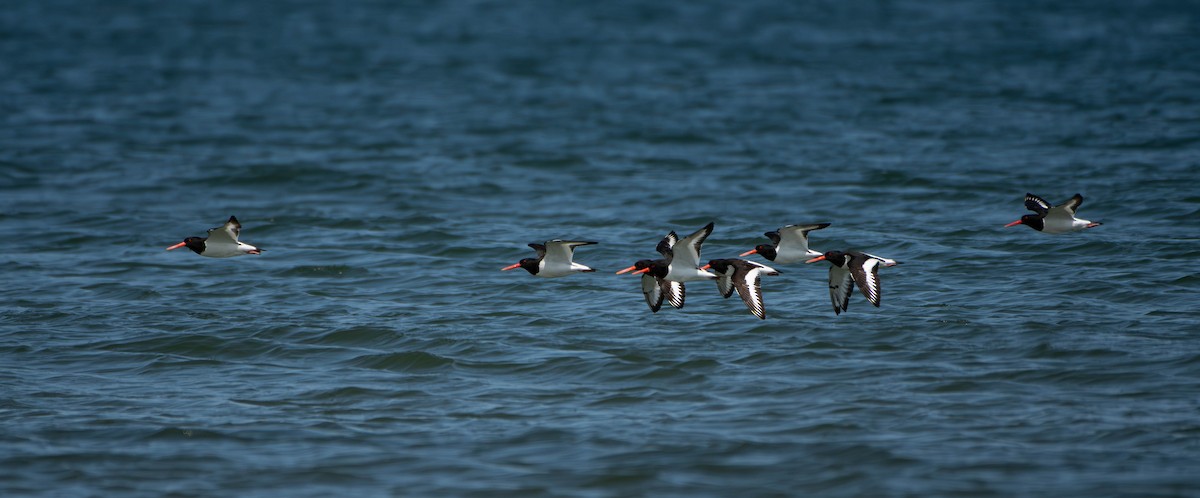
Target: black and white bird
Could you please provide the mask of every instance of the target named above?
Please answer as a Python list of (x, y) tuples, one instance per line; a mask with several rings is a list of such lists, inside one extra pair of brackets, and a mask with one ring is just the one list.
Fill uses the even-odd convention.
[(714, 223), (710, 223), (693, 233), (681, 239), (673, 231), (661, 240), (657, 247), (658, 251), (664, 255), (668, 265), (668, 273), (663, 279), (680, 283), (698, 280), (705, 280), (717, 278), (715, 274), (699, 268), (702, 244), (714, 229)]
[(514, 264), (501, 269), (502, 272), (520, 267), (537, 277), (550, 278), (562, 277), (581, 272), (595, 272), (593, 268), (573, 262), (573, 252), (576, 247), (587, 245), (597, 244), (597, 242), (589, 241), (570, 241), (556, 239), (547, 241), (543, 244), (533, 243), (527, 244), (537, 252), (537, 258), (525, 258)]
[[(818, 223), (816, 224), (805, 224), (787, 225), (775, 231), (765, 233), (774, 243), (773, 245), (763, 244), (758, 245), (753, 249), (739, 255), (743, 257), (754, 254), (758, 254), (775, 263), (788, 264), (803, 261), (824, 254), (809, 247), (808, 235), (811, 231), (825, 228), (831, 225), (830, 223)], [(868, 256), (879, 259), (886, 266), (894, 266), (898, 264), (895, 260), (868, 254)]]
[(764, 265), (741, 259), (718, 259), (710, 260), (702, 269), (706, 270), (711, 269), (718, 274), (717, 283), (718, 289), (724, 298), (729, 298), (735, 289), (751, 313), (762, 319), (766, 318), (760, 283), (762, 275), (779, 275), (778, 271)]
[(620, 274), (631, 272), (642, 275), (642, 290), (652, 311), (658, 312), (664, 295), (675, 308), (682, 308), (684, 304), (685, 292), (684, 282), (696, 280), (718, 278), (713, 274), (699, 268), (701, 246), (713, 229), (714, 223), (709, 224), (681, 240), (673, 230), (657, 243), (656, 250), (665, 257), (657, 260), (642, 260), (615, 273)]
[[(827, 261), (832, 265), (829, 271), (829, 293), (835, 313), (839, 314), (848, 309), (848, 303), (856, 283), (859, 287), (862, 294), (876, 307), (880, 306), (881, 288), (878, 269), (881, 264), (887, 265), (887, 260), (856, 251), (829, 251), (820, 256), (807, 260), (806, 264), (821, 261)], [(892, 265), (900, 263), (891, 260)]]
[(647, 303), (652, 311), (656, 313), (661, 307), (664, 297), (674, 308), (683, 308), (685, 298), (684, 283), (669, 281), (664, 279), (668, 271), (668, 265), (665, 259), (650, 260), (646, 259), (637, 262), (631, 267), (618, 273), (635, 270), (641, 274), (641, 288)]
[(1103, 224), (1082, 219), (1075, 218), (1076, 211), (1083, 201), (1082, 196), (1077, 193), (1071, 198), (1056, 206), (1052, 205), (1043, 199), (1031, 193), (1027, 193), (1025, 199), (1025, 207), (1037, 214), (1025, 214), (1018, 220), (1005, 225), (1005, 228), (1023, 224), (1043, 233), (1052, 234), (1061, 234), (1095, 227)]
[(250, 254), (257, 255), (264, 250), (239, 241), (241, 225), (235, 217), (231, 216), (223, 226), (208, 229), (208, 237), (188, 237), (179, 243), (165, 249), (172, 250), (185, 246), (201, 256), (216, 258), (225, 258)]
[(759, 254), (768, 260), (782, 264), (788, 264), (803, 261), (822, 254), (822, 253), (809, 248), (808, 233), (812, 231), (828, 227), (831, 223), (819, 223), (815, 224), (804, 224), (786, 225), (774, 231), (764, 233), (774, 244), (759, 244), (753, 249), (739, 255), (743, 257), (754, 254)]

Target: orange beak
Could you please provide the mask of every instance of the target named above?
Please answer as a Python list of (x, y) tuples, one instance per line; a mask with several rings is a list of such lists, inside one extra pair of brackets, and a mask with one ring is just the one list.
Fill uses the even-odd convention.
[(641, 274), (646, 273), (651, 270), (650, 269), (649, 267), (633, 272), (632, 274)]
[(825, 260), (825, 257), (826, 256), (822, 255), (808, 260), (804, 263), (812, 263)]
[(167, 248), (165, 249), (168, 250), (172, 250), (185, 246), (186, 244), (185, 242), (181, 242), (179, 243), (174, 245)]
[(1022, 223), (1022, 221), (1020, 220), (1016, 220), (1018, 221), (1015, 221), (1005, 225), (1005, 229), (1006, 228), (1018, 225)]
[(624, 274), (624, 273), (632, 271), (636, 269), (636, 265), (634, 265), (616, 272), (616, 274)]
[(707, 264), (699, 268), (701, 270), (707, 270), (711, 268), (711, 264)]
[(739, 255), (739, 256), (743, 256), (742, 257), (758, 253), (756, 249), (752, 249), (750, 250)]
[(502, 267), (501, 271), (506, 271), (514, 269), (520, 267), (520, 263), (517, 263), (503, 268)]

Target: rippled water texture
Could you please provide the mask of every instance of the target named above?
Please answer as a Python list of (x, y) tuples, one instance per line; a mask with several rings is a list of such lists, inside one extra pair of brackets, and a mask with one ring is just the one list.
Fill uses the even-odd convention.
[[(1200, 486), (1200, 273), (1200, 10), (1186, 2), (881, 1), (877, 2), (447, 2), (17, 1), (0, 9), (0, 424), (0, 494), (7, 496), (1195, 496)], [(760, 234), (789, 223), (831, 222), (811, 237), (819, 250), (856, 248), (905, 262), (882, 270), (883, 306), (875, 309), (857, 293), (840, 317), (829, 306), (825, 265), (777, 265), (783, 274), (762, 279), (768, 319), (760, 321), (705, 282), (688, 283), (687, 307), (649, 312), (634, 277), (612, 273), (646, 257), (666, 231), (689, 232), (715, 221), (704, 257), (731, 257), (767, 240)], [(1003, 225), (1021, 216), (1026, 191), (1058, 202), (1082, 192), (1081, 216), (1104, 226), (1057, 237)], [(576, 258), (600, 271), (553, 280), (498, 269), (534, 254), (525, 244), (554, 238), (593, 240)], [(163, 249), (232, 216), (242, 220), (242, 240), (267, 249), (263, 255), (219, 260)]]

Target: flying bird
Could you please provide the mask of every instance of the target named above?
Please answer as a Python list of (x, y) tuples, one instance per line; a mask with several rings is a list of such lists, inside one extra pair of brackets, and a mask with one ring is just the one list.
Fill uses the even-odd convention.
[(173, 250), (184, 246), (202, 256), (216, 258), (225, 258), (249, 254), (258, 255), (264, 250), (254, 246), (238, 241), (241, 225), (235, 217), (231, 216), (223, 226), (208, 229), (208, 237), (187, 237), (180, 243), (170, 246), (165, 250)]
[(1083, 201), (1082, 196), (1077, 193), (1071, 198), (1059, 205), (1053, 206), (1042, 198), (1031, 193), (1027, 193), (1025, 199), (1025, 207), (1037, 214), (1025, 214), (1018, 220), (1005, 225), (1005, 228), (1024, 224), (1038, 231), (1049, 234), (1059, 234), (1081, 230), (1098, 226), (1102, 223), (1081, 219), (1075, 217), (1076, 211)]
[(702, 244), (714, 229), (714, 223), (710, 223), (684, 238), (679, 239), (673, 230), (658, 244), (657, 250), (664, 255), (668, 264), (668, 274), (662, 278), (669, 281), (684, 282), (717, 278), (717, 276), (699, 267)]
[(501, 271), (523, 268), (532, 275), (545, 278), (557, 278), (581, 272), (595, 272), (593, 268), (573, 262), (573, 252), (576, 247), (587, 245), (597, 244), (597, 242), (587, 241), (568, 241), (555, 239), (547, 241), (543, 244), (533, 243), (527, 244), (537, 252), (537, 258), (525, 258), (514, 264), (501, 269)]
[(760, 283), (762, 275), (779, 275), (778, 271), (764, 265), (741, 259), (717, 259), (711, 260), (700, 269), (706, 270), (711, 269), (717, 272), (717, 288), (724, 298), (729, 298), (735, 289), (751, 313), (761, 319), (766, 318)]
[[(856, 251), (829, 251), (820, 256), (807, 260), (806, 264), (821, 261), (828, 261), (831, 265), (828, 279), (829, 293), (836, 315), (848, 309), (849, 300), (856, 283), (864, 297), (876, 307), (880, 307), (881, 291), (880, 280), (878, 274), (879, 264), (887, 264), (887, 260)], [(892, 261), (893, 265), (900, 263)]]
[(683, 308), (685, 297), (684, 281), (718, 278), (713, 274), (698, 267), (702, 244), (712, 231), (714, 226), (712, 222), (681, 240), (673, 230), (662, 238), (655, 248), (665, 258), (654, 260), (640, 260), (633, 265), (615, 273), (622, 274), (629, 272), (642, 275), (642, 290), (652, 311), (657, 312), (665, 295), (673, 307)]
[[(815, 224), (805, 224), (787, 225), (776, 230), (763, 234), (773, 241), (773, 245), (765, 244), (759, 244), (753, 249), (739, 255), (743, 257), (754, 254), (758, 254), (775, 263), (788, 264), (803, 261), (824, 254), (809, 247), (808, 234), (812, 231), (828, 227), (831, 223), (817, 223)], [(898, 264), (895, 260), (867, 254), (867, 255), (878, 259), (886, 266), (894, 266)]]
[(759, 254), (768, 260), (782, 264), (788, 264), (802, 261), (823, 254), (809, 248), (808, 234), (812, 231), (828, 227), (831, 223), (819, 223), (815, 224), (804, 224), (786, 225), (774, 231), (764, 233), (774, 244), (759, 244), (753, 249), (739, 255), (743, 257), (754, 254)]
[[(683, 283), (664, 280), (668, 270), (668, 265), (665, 259), (650, 260), (646, 259), (635, 263), (631, 269), (641, 274), (641, 288), (647, 303), (654, 314), (659, 310), (665, 297), (674, 308), (682, 308), (685, 300), (685, 291)], [(619, 273), (631, 270), (627, 269)]]

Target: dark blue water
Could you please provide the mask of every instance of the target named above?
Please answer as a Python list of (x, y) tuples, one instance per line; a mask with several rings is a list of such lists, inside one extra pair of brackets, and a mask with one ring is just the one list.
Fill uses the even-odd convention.
[[(1188, 2), (881, 1), (877, 2), (448, 2), (17, 1), (0, 12), (0, 495), (81, 496), (1198, 496), (1200, 476), (1200, 9)], [(766, 241), (761, 233), (791, 223), (832, 222), (812, 238), (821, 250), (856, 248), (905, 262), (884, 270), (881, 308), (855, 294), (846, 313), (836, 317), (827, 298), (825, 265), (789, 265), (763, 282), (768, 318), (762, 322), (703, 282), (689, 284), (687, 307), (649, 313), (635, 278), (611, 274), (652, 251), (666, 231), (689, 232), (715, 221), (703, 255), (727, 258)], [(553, 238), (597, 240), (576, 257), (601, 271), (550, 280), (498, 269), (533, 254), (524, 244)], [(1080, 216), (1105, 225), (1063, 237), (1001, 226), (1021, 216), (1026, 191), (1057, 202), (1082, 192)], [(164, 248), (232, 216), (242, 220), (242, 240), (266, 248), (265, 254), (218, 261)]]

